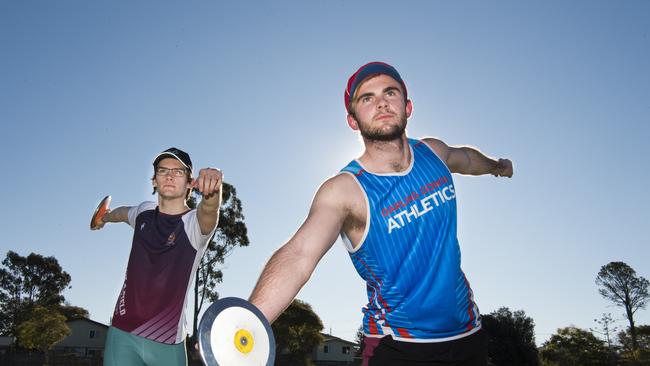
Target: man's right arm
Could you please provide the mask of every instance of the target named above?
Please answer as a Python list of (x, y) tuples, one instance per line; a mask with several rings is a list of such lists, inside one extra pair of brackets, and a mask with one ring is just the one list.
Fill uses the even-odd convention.
[(302, 287), (310, 277), (317, 264), (325, 253), (332, 247), (340, 232), (348, 213), (345, 203), (346, 195), (346, 178), (340, 175), (329, 179), (320, 187), (315, 196), (309, 213), (305, 221), (291, 239), (273, 254), (265, 266), (249, 299), (250, 302), (257, 306), (270, 322), (275, 321), (280, 314), (288, 307)]

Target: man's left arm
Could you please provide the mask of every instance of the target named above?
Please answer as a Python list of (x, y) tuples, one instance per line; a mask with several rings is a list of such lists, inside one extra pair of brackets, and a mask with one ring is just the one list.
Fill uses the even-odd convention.
[(513, 173), (513, 166), (511, 161), (505, 158), (495, 159), (484, 154), (476, 148), (467, 146), (455, 147), (449, 146), (442, 141), (434, 138), (423, 139), (443, 160), (447, 165), (451, 172), (470, 175), (478, 175), (491, 174), (497, 177), (512, 177)]
[(192, 187), (200, 192), (203, 197), (197, 208), (197, 217), (201, 232), (204, 235), (211, 233), (218, 223), (222, 192), (223, 174), (220, 170), (213, 168), (205, 168), (200, 170), (197, 178), (193, 180)]

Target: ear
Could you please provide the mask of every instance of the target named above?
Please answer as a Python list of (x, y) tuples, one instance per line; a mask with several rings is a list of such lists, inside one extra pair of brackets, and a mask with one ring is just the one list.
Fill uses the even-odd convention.
[(356, 131), (357, 130), (359, 130), (358, 123), (357, 121), (352, 114), (348, 114), (347, 117), (347, 121), (350, 128)]
[(155, 188), (157, 188), (157, 185), (155, 177), (153, 178), (151, 178), (152, 186)]
[(405, 108), (406, 110), (406, 117), (409, 118), (410, 118), (411, 115), (413, 110), (413, 105), (411, 99), (407, 100)]

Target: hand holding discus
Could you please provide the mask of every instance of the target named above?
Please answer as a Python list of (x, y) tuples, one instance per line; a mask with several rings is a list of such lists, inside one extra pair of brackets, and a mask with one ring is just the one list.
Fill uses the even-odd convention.
[(91, 215), (90, 228), (92, 230), (97, 230), (101, 229), (105, 225), (105, 221), (103, 219), (106, 214), (110, 211), (111, 196), (107, 194), (101, 201), (96, 208), (92, 216)]

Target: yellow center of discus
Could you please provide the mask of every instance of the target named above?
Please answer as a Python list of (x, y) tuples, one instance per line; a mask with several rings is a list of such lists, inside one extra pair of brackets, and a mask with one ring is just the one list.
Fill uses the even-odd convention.
[(244, 329), (241, 329), (236, 332), (234, 339), (234, 343), (236, 348), (242, 353), (247, 354), (253, 350), (254, 344), (254, 340), (252, 334), (248, 331)]

